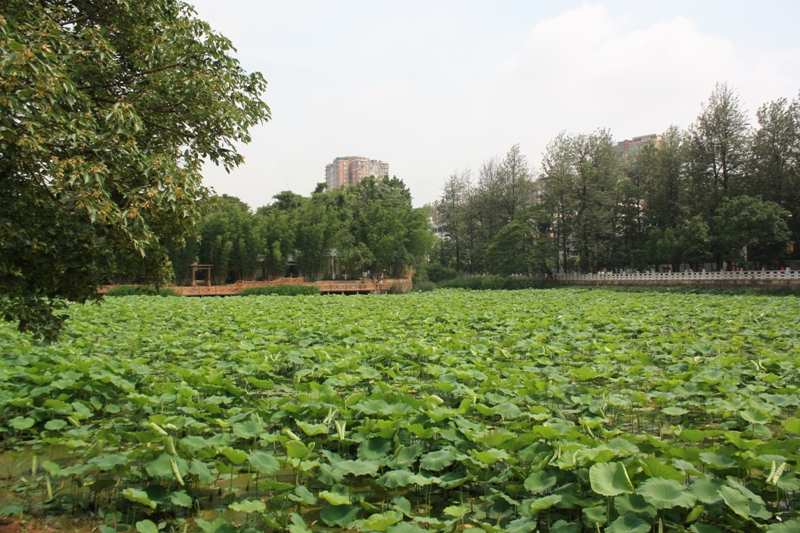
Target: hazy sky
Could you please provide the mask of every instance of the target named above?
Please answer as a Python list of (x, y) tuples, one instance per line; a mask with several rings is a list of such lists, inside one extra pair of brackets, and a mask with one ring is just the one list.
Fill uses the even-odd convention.
[(718, 81), (734, 87), (752, 117), (759, 106), (780, 97), (795, 98), (800, 91), (800, 4), (797, 0), (632, 2), (510, 1), (497, 0), (353, 1), (191, 0), (201, 18), (234, 42), (244, 69), (261, 71), (270, 84), (263, 98), (271, 108), (274, 119), (253, 130), (253, 142), (241, 148), (247, 162), (230, 174), (209, 164), (205, 169), (206, 183), (220, 193), (238, 196), (253, 208), (270, 203), (272, 195), (287, 189), (307, 196), (324, 178), (325, 165), (338, 156), (356, 155), (388, 161), (391, 173), (406, 182), (417, 206), (438, 198), (447, 175), (468, 168), (476, 170), (485, 159), (503, 155), (517, 143), (535, 171), (548, 142), (563, 130), (581, 134), (607, 127), (616, 140), (663, 131), (673, 124), (685, 128), (693, 122)]

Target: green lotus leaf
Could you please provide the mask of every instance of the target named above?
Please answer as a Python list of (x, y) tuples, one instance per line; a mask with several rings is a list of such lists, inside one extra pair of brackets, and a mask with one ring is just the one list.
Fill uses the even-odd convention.
[(290, 517), (291, 523), (287, 528), (290, 533), (311, 533), (311, 530), (309, 530), (302, 516), (296, 513), (291, 513)]
[(313, 505), (317, 503), (318, 499), (314, 496), (312, 492), (307, 489), (305, 485), (299, 485), (295, 487), (294, 494), (289, 494), (288, 497), (291, 500), (295, 502), (307, 505)]
[(285, 491), (294, 488), (294, 484), (290, 483), (274, 481), (265, 481), (258, 484), (258, 489), (262, 491), (268, 491), (272, 490), (277, 491)]
[(303, 459), (308, 455), (310, 451), (308, 447), (302, 442), (295, 440), (289, 440), (284, 443), (284, 445), (287, 451), (287, 456), (292, 458)]
[(651, 528), (651, 524), (634, 514), (625, 514), (620, 516), (603, 530), (607, 533), (645, 533), (649, 532)]
[(455, 518), (460, 518), (469, 513), (471, 508), (461, 505), (457, 506), (448, 506), (442, 511), (446, 514)]
[(175, 491), (170, 494), (170, 500), (174, 505), (182, 507), (191, 508), (193, 503), (192, 497), (184, 490)]
[(548, 509), (556, 505), (562, 501), (562, 496), (559, 494), (552, 494), (539, 498), (534, 499), (530, 501), (530, 510), (535, 513), (539, 511)]
[(528, 490), (534, 493), (540, 493), (545, 491), (556, 484), (557, 478), (545, 471), (536, 471), (529, 475), (524, 483), (524, 487)]
[(664, 408), (660, 411), (669, 416), (681, 416), (689, 412), (689, 411), (681, 407), (672, 406)]
[(714, 452), (705, 452), (699, 454), (699, 457), (703, 463), (716, 468), (733, 468), (737, 466), (737, 464), (733, 458), (727, 455)]
[(424, 529), (415, 523), (407, 522), (398, 522), (387, 529), (387, 533), (429, 533), (429, 529)]
[(657, 515), (657, 509), (648, 503), (640, 494), (633, 494), (624, 494), (614, 498), (614, 506), (619, 515), (630, 514), (636, 515), (646, 520), (653, 520)]
[(242, 450), (236, 449), (230, 447), (226, 447), (221, 450), (222, 455), (224, 455), (232, 464), (237, 465), (244, 463), (248, 458), (248, 454)]
[(396, 511), (387, 511), (383, 513), (370, 515), (367, 519), (362, 522), (362, 526), (373, 530), (382, 532), (387, 530), (391, 526), (403, 519), (403, 514)]
[(62, 429), (68, 425), (66, 421), (58, 419), (48, 421), (45, 425), (45, 429), (53, 431), (57, 431)]
[(727, 506), (736, 514), (744, 518), (760, 518), (766, 520), (772, 517), (772, 514), (764, 508), (763, 501), (759, 503), (740, 490), (729, 486), (724, 486), (719, 489), (719, 493)]
[(158, 533), (158, 529), (157, 525), (153, 522), (149, 520), (138, 521), (135, 525), (136, 529), (139, 533)]
[(392, 443), (391, 439), (379, 438), (373, 438), (364, 441), (359, 446), (357, 450), (357, 458), (363, 461), (376, 461), (382, 459), (391, 451)]
[(18, 416), (8, 421), (9, 426), (15, 429), (22, 430), (31, 428), (35, 422), (33, 418), (27, 417)]
[(389, 408), (389, 404), (383, 400), (367, 400), (359, 402), (354, 407), (359, 410), (366, 415), (373, 415), (381, 413)]
[(544, 440), (550, 440), (554, 439), (560, 435), (559, 429), (552, 427), (540, 425), (532, 427), (532, 432), (537, 435), (541, 436)]
[(209, 446), (208, 442), (203, 437), (197, 436), (188, 436), (181, 439), (178, 442), (179, 447), (183, 448), (191, 453), (195, 453)]
[(235, 436), (245, 439), (250, 439), (258, 436), (263, 430), (261, 424), (254, 420), (248, 420), (248, 421), (233, 424), (232, 429)]
[(515, 438), (515, 434), (503, 429), (495, 429), (486, 432), (477, 439), (477, 442), (483, 443), (492, 448), (497, 448), (509, 440)]
[(515, 405), (511, 403), (503, 403), (496, 406), (495, 409), (496, 413), (500, 415), (504, 419), (514, 419), (519, 418), (522, 414), (521, 410)]
[(689, 492), (685, 486), (672, 479), (658, 478), (650, 478), (636, 489), (636, 493), (644, 497), (646, 501), (657, 509), (668, 509), (676, 507), (683, 507), (690, 508), (695, 504), (696, 500), (695, 495)]
[(322, 435), (327, 435), (330, 431), (329, 425), (323, 424), (313, 424), (307, 423), (303, 421), (297, 421), (296, 423), (305, 434), (309, 436)]
[(741, 418), (748, 422), (752, 424), (766, 424), (770, 422), (772, 418), (769, 414), (757, 408), (751, 406), (744, 410), (738, 413)]
[(196, 459), (192, 459), (190, 464), (189, 473), (196, 475), (202, 483), (214, 483), (215, 478), (208, 467), (202, 462)]
[(782, 421), (781, 424), (787, 432), (794, 434), (800, 434), (800, 418), (789, 418)]
[(272, 475), (276, 473), (280, 470), (280, 463), (277, 458), (270, 454), (262, 452), (254, 452), (248, 455), (247, 459), (252, 466), (261, 474)]
[(713, 504), (719, 502), (722, 498), (719, 493), (719, 489), (723, 486), (723, 482), (719, 480), (708, 478), (699, 478), (690, 485), (689, 490), (696, 496), (698, 501), (705, 504)]
[(652, 478), (659, 477), (667, 479), (672, 479), (679, 482), (683, 482), (685, 479), (685, 475), (672, 466), (662, 463), (655, 457), (650, 456), (641, 459), (641, 464), (644, 472), (647, 476)]
[(634, 489), (624, 465), (618, 462), (610, 463), (597, 463), (592, 466), (589, 471), (589, 477), (592, 489), (596, 493), (606, 496), (616, 496), (620, 494), (633, 493)]
[(426, 428), (421, 424), (409, 424), (407, 427), (408, 430), (416, 436), (421, 439), (428, 439), (432, 437), (436, 432), (436, 428)]
[(606, 506), (596, 506), (594, 507), (587, 507), (582, 509), (582, 520), (585, 525), (593, 529), (606, 523)]
[(108, 454), (95, 457), (89, 460), (88, 463), (97, 466), (100, 470), (107, 471), (111, 470), (118, 466), (127, 465), (129, 460), (128, 457), (120, 454)]
[(326, 500), (329, 504), (337, 506), (345, 505), (350, 503), (350, 497), (347, 493), (343, 494), (335, 492), (323, 491), (318, 494), (319, 498)]
[(378, 479), (378, 483), (388, 488), (404, 487), (411, 483), (411, 480), (414, 475), (411, 471), (405, 470), (393, 470), (387, 472)]
[(766, 531), (768, 533), (800, 533), (800, 520), (794, 519), (796, 520), (789, 520), (785, 522), (781, 523), (777, 523), (768, 525)]
[(122, 491), (123, 496), (128, 500), (137, 503), (144, 505), (153, 509), (157, 508), (157, 504), (150, 499), (146, 492), (138, 489), (132, 488), (127, 488)]
[(234, 511), (248, 513), (258, 512), (260, 513), (266, 511), (266, 504), (259, 500), (242, 500), (230, 504), (228, 508)]
[(581, 528), (579, 523), (569, 523), (564, 520), (560, 520), (554, 523), (553, 523), (550, 529), (550, 533), (580, 533)]
[(147, 463), (145, 469), (150, 476), (162, 479), (169, 479), (174, 477), (173, 466), (173, 461), (176, 466), (181, 476), (186, 476), (189, 472), (189, 464), (183, 458), (176, 456), (172, 456), (168, 454), (161, 454), (153, 460)]
[(420, 468), (433, 471), (440, 471), (449, 466), (455, 461), (456, 455), (452, 450), (440, 450), (438, 451), (430, 452), (421, 457), (420, 464)]
[(684, 439), (692, 443), (696, 443), (701, 441), (707, 437), (708, 433), (707, 431), (694, 429), (684, 429), (680, 434), (680, 438)]
[(355, 521), (359, 508), (352, 505), (333, 505), (327, 502), (322, 508), (320, 512), (320, 517), (329, 527), (337, 526), (345, 528)]
[(387, 461), (387, 465), (391, 468), (400, 470), (399, 469), (410, 467), (423, 452), (423, 448), (420, 443), (416, 443), (409, 446), (399, 448), (395, 453), (393, 458)]
[(402, 512), (405, 516), (411, 517), (411, 502), (406, 498), (402, 496), (397, 496), (392, 499), (393, 508), (398, 511)]
[(334, 469), (339, 472), (346, 474), (351, 474), (356, 476), (369, 475), (371, 476), (376, 474), (381, 465), (375, 461), (353, 460), (346, 460), (338, 462), (334, 465)]
[(608, 442), (608, 446), (616, 455), (620, 456), (633, 455), (639, 453), (640, 451), (639, 447), (624, 438), (616, 437)]
[(473, 450), (470, 451), (471, 455), (477, 459), (477, 460), (486, 465), (491, 465), (495, 463), (509, 458), (509, 454), (503, 450), (493, 448), (493, 449), (486, 450), (477, 452)]
[(537, 525), (537, 521), (533, 519), (527, 517), (523, 517), (509, 523), (505, 528), (507, 533), (529, 533), (536, 529)]

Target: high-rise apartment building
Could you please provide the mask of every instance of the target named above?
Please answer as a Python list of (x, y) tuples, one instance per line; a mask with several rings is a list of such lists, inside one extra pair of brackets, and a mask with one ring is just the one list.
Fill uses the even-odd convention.
[(389, 177), (389, 167), (388, 163), (357, 156), (350, 156), (348, 157), (338, 157), (331, 163), (326, 166), (326, 181), (328, 190), (332, 190), (340, 187), (357, 184), (363, 179), (369, 176), (382, 177)]
[(622, 156), (630, 154), (633, 155), (640, 148), (650, 142), (654, 142), (657, 146), (661, 140), (661, 135), (653, 134), (649, 134), (618, 142), (614, 148), (618, 156)]

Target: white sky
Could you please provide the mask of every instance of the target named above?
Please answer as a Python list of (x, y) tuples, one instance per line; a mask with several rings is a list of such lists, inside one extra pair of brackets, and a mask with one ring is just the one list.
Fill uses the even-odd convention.
[(795, 98), (800, 90), (800, 0), (606, 1), (602, 2), (481, 0), (335, 0), (189, 0), (212, 27), (233, 41), (244, 69), (261, 71), (270, 84), (263, 98), (272, 110), (273, 120), (252, 130), (253, 142), (241, 148), (247, 162), (231, 173), (208, 164), (204, 180), (218, 192), (237, 196), (254, 208), (266, 204), (279, 192), (287, 189), (306, 196), (325, 178), (324, 166), (338, 156), (358, 155), (389, 162), (391, 174), (406, 182), (417, 206), (437, 199), (447, 175), (466, 168), (476, 170), (485, 159), (503, 155), (516, 143), (536, 170), (546, 146), (561, 130), (582, 134), (607, 127), (616, 140), (665, 131), (672, 124), (685, 128), (692, 123), (717, 82), (726, 82), (738, 90), (742, 102), (752, 117), (760, 105), (780, 97)]

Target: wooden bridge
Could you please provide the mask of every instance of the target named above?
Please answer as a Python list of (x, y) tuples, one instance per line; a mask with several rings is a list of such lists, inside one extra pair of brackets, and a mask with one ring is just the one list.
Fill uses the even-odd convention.
[[(388, 292), (394, 285), (402, 288), (403, 292), (408, 292), (411, 288), (411, 280), (403, 279), (385, 279), (378, 281), (371, 279), (347, 280), (335, 280), (311, 282), (306, 282), (301, 278), (280, 278), (272, 281), (239, 281), (233, 284), (219, 285), (172, 286), (166, 287), (183, 296), (234, 296), (249, 288), (272, 287), (283, 285), (294, 285), (317, 286), (322, 294), (380, 294)], [(102, 288), (98, 293), (105, 294), (116, 286), (110, 285)]]

